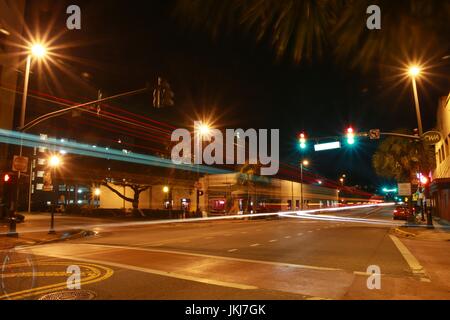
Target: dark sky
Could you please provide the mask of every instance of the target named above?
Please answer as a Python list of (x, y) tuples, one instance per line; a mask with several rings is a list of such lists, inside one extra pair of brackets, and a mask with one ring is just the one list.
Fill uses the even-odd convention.
[[(398, 85), (389, 80), (389, 74), (376, 71), (365, 72), (336, 63), (332, 58), (296, 65), (287, 57), (278, 62), (274, 57), (274, 52), (266, 43), (256, 44), (252, 35), (235, 32), (224, 34), (213, 40), (207, 31), (189, 28), (181, 18), (173, 15), (173, 1), (122, 1), (102, 0), (58, 2), (33, 0), (42, 10), (48, 2), (48, 11), (40, 14), (41, 29), (45, 29), (45, 20), (54, 18), (53, 35), (65, 27), (65, 9), (67, 4), (78, 4), (82, 11), (82, 29), (78, 31), (67, 31), (57, 42), (74, 44), (70, 49), (61, 49), (62, 54), (78, 59), (67, 66), (77, 75), (87, 71), (92, 77), (87, 81), (91, 91), (82, 86), (66, 88), (61, 93), (49, 84), (43, 91), (50, 90), (54, 95), (89, 100), (95, 97), (96, 89), (100, 88), (109, 94), (140, 87), (160, 75), (169, 80), (175, 93), (176, 106), (168, 110), (154, 110), (141, 98), (127, 100), (126, 105), (133, 111), (182, 126), (190, 126), (195, 116), (210, 116), (217, 120), (216, 126), (226, 128), (279, 128), (281, 132), (282, 159), (290, 163), (298, 163), (300, 153), (296, 146), (298, 133), (304, 130), (309, 136), (318, 137), (342, 134), (349, 124), (357, 130), (379, 128), (385, 131), (401, 128), (413, 129), (416, 125), (411, 89), (404, 84)], [(356, 147), (318, 153), (310, 150), (308, 154), (314, 170), (331, 179), (337, 179), (339, 174), (346, 173), (351, 184), (380, 184), (371, 167), (371, 157), (377, 146), (376, 141), (360, 140)], [(448, 82), (438, 80), (434, 87), (427, 88), (421, 98), (424, 126), (427, 130), (435, 125), (435, 114), (438, 96), (448, 93)], [(35, 20), (33, 8), (28, 14)]]

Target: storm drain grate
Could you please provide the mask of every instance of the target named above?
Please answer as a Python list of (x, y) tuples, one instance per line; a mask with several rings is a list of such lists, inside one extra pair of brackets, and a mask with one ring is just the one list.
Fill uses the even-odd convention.
[(39, 298), (39, 300), (90, 300), (95, 299), (96, 295), (93, 291), (85, 290), (67, 290), (63, 291), (53, 292), (45, 295)]

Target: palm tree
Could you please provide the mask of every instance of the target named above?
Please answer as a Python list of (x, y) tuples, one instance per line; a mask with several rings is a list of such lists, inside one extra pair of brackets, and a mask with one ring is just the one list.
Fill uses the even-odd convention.
[(417, 172), (422, 172), (427, 173), (433, 169), (435, 161), (434, 160), (434, 152), (425, 147), (422, 142), (400, 137), (389, 137), (382, 142), (373, 156), (372, 161), (373, 166), (377, 174), (382, 177), (388, 178), (392, 178), (398, 181), (411, 181)]
[(381, 8), (382, 30), (367, 30), (366, 23), (368, 16), (366, 9), (373, 4), (373, 0), (189, 0), (178, 0), (175, 10), (176, 15), (195, 28), (206, 28), (214, 38), (225, 32), (243, 31), (255, 38), (256, 42), (265, 41), (269, 42), (278, 58), (290, 55), (295, 63), (322, 57), (326, 53), (331, 51), (338, 60), (348, 62), (354, 67), (359, 66), (366, 70), (378, 62), (399, 64), (397, 59), (405, 59), (418, 52), (426, 49), (438, 55), (437, 50), (447, 50), (441, 43), (446, 43), (448, 35), (447, 23), (450, 12), (450, 2), (439, 0), (380, 0), (375, 2)]

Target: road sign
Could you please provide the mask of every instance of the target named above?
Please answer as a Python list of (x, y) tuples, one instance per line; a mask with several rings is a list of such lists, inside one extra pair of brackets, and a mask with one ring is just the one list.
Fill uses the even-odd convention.
[(28, 161), (29, 161), (28, 157), (18, 156), (15, 155), (13, 158), (12, 170), (16, 172), (26, 173), (28, 170)]
[(380, 139), (380, 129), (371, 129), (369, 132), (369, 137), (371, 140), (375, 140)]
[(339, 141), (335, 142), (334, 142), (318, 144), (314, 145), (315, 152), (316, 151), (322, 151), (326, 150), (337, 149), (341, 148), (341, 145)]
[(438, 131), (428, 131), (422, 135), (422, 140), (428, 145), (434, 145), (438, 143), (442, 140), (442, 134)]
[(410, 196), (412, 193), (411, 183), (398, 183), (398, 195), (401, 196)]

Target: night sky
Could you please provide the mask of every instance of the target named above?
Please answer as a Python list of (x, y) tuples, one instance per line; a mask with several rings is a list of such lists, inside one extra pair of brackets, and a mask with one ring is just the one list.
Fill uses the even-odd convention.
[[(67, 68), (85, 83), (71, 82), (70, 87), (56, 88), (51, 81), (34, 83), (35, 87), (59, 97), (83, 101), (94, 99), (99, 87), (108, 94), (139, 88), (149, 81), (155, 82), (158, 75), (168, 79), (175, 93), (175, 107), (163, 110), (152, 109), (144, 96), (125, 100), (120, 104), (135, 112), (179, 126), (191, 126), (195, 117), (209, 117), (215, 120), (215, 126), (225, 128), (279, 128), (281, 132), (281, 149), (283, 161), (296, 164), (301, 156), (297, 146), (297, 135), (302, 131), (313, 137), (341, 135), (349, 124), (361, 131), (377, 128), (386, 131), (402, 128), (414, 129), (416, 125), (411, 89), (407, 84), (391, 81), (392, 74), (398, 66), (385, 66), (382, 73), (379, 69), (364, 71), (338, 63), (330, 56), (296, 64), (287, 57), (277, 61), (271, 47), (266, 43), (255, 44), (253, 36), (235, 31), (222, 34), (213, 39), (208, 31), (191, 28), (181, 17), (174, 14), (174, 1), (35, 1), (35, 5), (40, 9), (30, 8), (27, 16), (44, 30), (47, 21), (55, 21), (51, 34), (57, 34), (65, 25), (65, 9), (68, 4), (78, 4), (82, 11), (82, 29), (78, 31), (66, 31), (57, 42), (73, 44), (70, 48), (59, 49), (62, 55), (76, 57), (76, 61), (67, 61)], [(355, 148), (315, 153), (311, 151), (306, 155), (313, 165), (311, 169), (335, 181), (341, 173), (347, 173), (349, 184), (371, 184), (378, 186), (383, 182), (375, 176), (371, 164), (371, 157), (377, 146), (376, 141), (360, 140)], [(425, 88), (419, 83), (425, 130), (434, 127), (438, 96), (448, 94), (448, 79), (436, 78), (432, 86)], [(78, 76), (87, 71), (89, 77)], [(59, 74), (61, 81), (70, 81)], [(440, 73), (445, 72), (440, 61)]]

